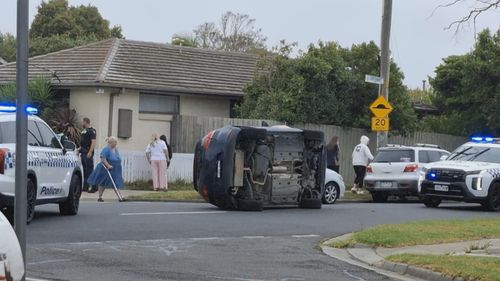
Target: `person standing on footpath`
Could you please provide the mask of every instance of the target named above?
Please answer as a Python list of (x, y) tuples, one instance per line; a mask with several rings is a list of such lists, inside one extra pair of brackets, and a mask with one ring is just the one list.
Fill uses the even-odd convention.
[(168, 149), (166, 143), (158, 137), (158, 133), (153, 133), (151, 142), (148, 145), (146, 149), (146, 156), (149, 163), (150, 163), (152, 175), (154, 191), (162, 190), (167, 191), (168, 189), (168, 184), (166, 176), (167, 164), (169, 161), (168, 153)]
[(369, 163), (374, 158), (368, 146), (369, 142), (369, 138), (363, 135), (360, 140), (360, 144), (355, 147), (352, 154), (352, 161), (354, 169), (356, 176), (353, 188), (350, 190), (354, 193), (362, 194), (364, 193), (363, 188), (363, 184), (366, 173), (366, 170)]
[(94, 168), (94, 152), (96, 145), (96, 131), (91, 125), (89, 118), (85, 117), (82, 124), (83, 126), (83, 131), (81, 132), (80, 147), (79, 151), (84, 173), (84, 180), (83, 191), (87, 191), (90, 193), (94, 193), (98, 190), (97, 186), (93, 186), (89, 190), (88, 176), (93, 172)]
[(340, 163), (340, 149), (339, 145), (338, 136), (333, 136), (328, 144), (326, 148), (327, 152), (327, 168), (339, 173)]

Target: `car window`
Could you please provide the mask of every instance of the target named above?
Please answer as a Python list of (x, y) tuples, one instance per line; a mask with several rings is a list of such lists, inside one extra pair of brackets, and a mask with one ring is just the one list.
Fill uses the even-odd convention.
[(30, 120), (28, 122), (28, 145), (35, 146), (43, 146), (43, 142), (39, 130), (34, 121)]
[(429, 151), (421, 150), (419, 152), (419, 162), (422, 163), (428, 163), (433, 161), (430, 161), (430, 158)]
[(15, 143), (16, 141), (16, 134), (12, 132), (16, 132), (16, 127), (15, 122), (11, 121), (13, 122), (0, 122), (0, 143)]
[(447, 159), (450, 160), (470, 161), (485, 162), (500, 163), (500, 148), (496, 147), (473, 146), (463, 145), (455, 150)]
[(43, 146), (53, 148), (62, 149), (62, 148), (56, 136), (50, 128), (46, 125), (40, 122), (36, 122), (42, 136), (43, 142)]
[(380, 150), (375, 157), (373, 161), (373, 162), (377, 162), (381, 163), (386, 162), (414, 162), (415, 160), (415, 154), (414, 150), (410, 149), (406, 149), (404, 150)]
[(429, 162), (436, 162), (440, 161), (440, 159), (443, 154), (442, 152), (438, 151), (428, 151), (429, 158)]

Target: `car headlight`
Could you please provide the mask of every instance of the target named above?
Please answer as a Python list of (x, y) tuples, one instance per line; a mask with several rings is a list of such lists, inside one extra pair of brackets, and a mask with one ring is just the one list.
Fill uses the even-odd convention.
[(472, 179), (472, 183), (471, 183), (473, 191), (474, 190), (480, 191), (484, 190), (482, 188), (482, 177), (473, 177)]

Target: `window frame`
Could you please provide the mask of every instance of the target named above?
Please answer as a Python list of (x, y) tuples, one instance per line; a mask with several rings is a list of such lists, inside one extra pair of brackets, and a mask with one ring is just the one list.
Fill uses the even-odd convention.
[[(57, 136), (50, 127), (42, 122), (38, 121), (34, 121), (37, 126), (39, 130), (40, 136), (41, 134), (43, 144), (45, 144), (42, 147), (53, 149), (57, 149), (62, 150), (63, 148), (62, 144), (61, 144), (59, 138), (58, 140)], [(41, 127), (46, 127), (44, 128), (48, 129), (52, 136), (53, 136), (51, 140), (50, 141), (49, 139), (47, 144), (43, 133), (41, 129)], [(59, 145), (59, 147), (53, 147), (52, 144), (52, 139), (56, 139)]]
[[(139, 103), (138, 108), (139, 114), (151, 114), (172, 115), (178, 115), (180, 111), (180, 97), (179, 95), (171, 94), (165, 94), (150, 92), (139, 92)], [(158, 96), (162, 97), (175, 98), (175, 108), (174, 112), (169, 112), (153, 111), (141, 110), (141, 97), (143, 96)]]

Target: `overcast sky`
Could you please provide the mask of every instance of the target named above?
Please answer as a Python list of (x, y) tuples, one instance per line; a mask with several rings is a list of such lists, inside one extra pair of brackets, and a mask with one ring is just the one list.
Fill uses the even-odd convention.
[[(336, 41), (346, 47), (354, 44), (374, 40), (379, 45), (382, 7), (382, 0), (211, 0), (184, 0), (180, 1), (148, 0), (70, 0), (70, 5), (91, 4), (98, 7), (102, 15), (114, 25), (121, 25), (125, 38), (144, 41), (169, 42), (174, 33), (191, 32), (194, 27), (205, 21), (217, 21), (225, 11), (245, 13), (256, 19), (256, 26), (262, 29), (264, 35), (268, 37), (267, 46), (276, 46), (281, 38), (291, 42), (297, 42), (300, 49), (305, 49), (309, 44), (319, 41)], [(474, 44), (474, 26), (466, 26), (456, 36), (454, 31), (443, 29), (451, 22), (467, 14), (474, 0), (467, 0), (451, 7), (434, 10), (438, 5), (451, 2), (451, 0), (395, 0), (393, 4), (393, 13), (391, 43), (392, 56), (402, 69), (406, 77), (405, 82), (409, 87), (420, 87), (424, 79), (433, 75), (435, 67), (441, 63), (442, 58), (454, 54), (462, 54), (468, 52)], [(16, 0), (2, 0), (0, 6), (0, 32), (8, 32), (15, 33), (16, 15)], [(487, 27), (496, 31), (500, 24), (500, 11), (491, 11), (479, 17), (475, 30), (479, 31)], [(31, 21), (41, 0), (30, 0), (30, 19)]]

